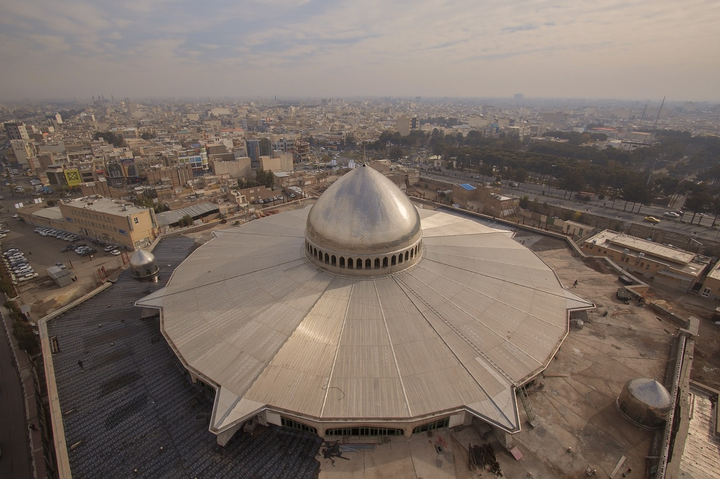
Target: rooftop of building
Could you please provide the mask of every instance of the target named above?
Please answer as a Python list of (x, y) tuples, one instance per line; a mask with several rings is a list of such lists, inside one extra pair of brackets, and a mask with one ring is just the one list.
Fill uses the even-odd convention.
[(141, 319), (140, 312), (128, 299), (136, 299), (164, 286), (172, 271), (191, 251), (195, 240), (187, 238), (174, 238), (161, 241), (154, 251), (157, 259), (167, 270), (158, 283), (139, 282), (131, 278), (129, 271), (124, 272), (113, 287), (47, 323), (49, 335), (57, 340), (59, 352), (52, 356), (71, 470), (74, 477), (238, 477), (234, 471), (240, 471), (248, 477), (311, 478), (316, 476), (319, 465), (314, 457), (321, 443), (317, 436), (277, 427), (263, 428), (259, 435), (239, 434), (223, 448), (217, 446), (216, 439), (206, 428), (213, 404), (206, 391), (191, 382), (171, 349), (162, 338), (157, 317)]
[(63, 204), (66, 206), (87, 209), (113, 215), (122, 216), (127, 216), (135, 214), (140, 214), (147, 211), (148, 208), (138, 207), (129, 202), (94, 195), (75, 199), (69, 201)]
[(708, 272), (707, 277), (715, 279), (720, 280), (720, 262), (718, 262), (718, 263), (714, 265), (710, 271)]
[[(266, 404), (321, 420), (340, 418), (362, 421), (386, 419), (402, 420), (466, 406), (485, 420), (511, 431), (519, 428), (517, 407), (512, 389), (542, 371), (567, 333), (567, 311), (593, 306), (560, 286), (553, 272), (533, 254), (500, 231), (457, 216), (421, 209), (424, 260), (396, 275), (378, 270), (377, 276), (360, 278), (323, 271), (305, 258), (303, 245), (308, 209), (274, 215), (222, 233), (195, 252), (175, 273), (168, 287), (137, 302), (138, 306), (155, 307), (162, 303), (164, 332), (190, 369), (220, 387), (212, 430), (225, 430)], [(338, 389), (349, 399), (330, 401)], [(292, 395), (281, 384), (293, 385)], [(328, 353), (338, 350), (336, 361)], [(393, 362), (386, 360), (393, 349)], [(370, 383), (362, 378), (379, 378)]]
[(633, 251), (645, 253), (646, 256), (651, 256), (656, 259), (663, 260), (667, 262), (675, 263), (676, 267), (680, 268), (693, 262), (707, 264), (708, 260), (702, 258), (695, 254), (670, 245), (666, 245), (609, 230), (604, 230), (599, 233), (585, 240), (586, 243), (590, 243), (605, 247), (614, 246), (621, 249), (628, 249)]
[[(57, 335), (62, 352), (52, 356), (58, 376), (60, 404), (64, 411), (68, 446), (84, 441), (69, 453), (75, 476), (112, 476), (138, 468), (137, 477), (157, 477), (160, 471), (170, 471), (186, 477), (217, 477), (241, 470), (256, 476), (287, 477), (315, 477), (304, 473), (318, 449), (317, 439), (272, 427), (259, 427), (260, 434), (239, 433), (225, 448), (218, 447), (205, 422), (213, 406), (201, 389), (191, 384), (187, 374), (161, 336), (157, 318), (139, 320), (139, 311), (127, 304), (162, 287), (176, 265), (186, 257), (195, 240), (164, 239), (154, 251), (163, 271), (159, 285), (127, 281), (127, 273), (110, 289), (49, 323), (51, 335)], [(589, 466), (609, 476), (621, 456), (626, 456), (625, 467), (641, 472), (652, 443), (652, 433), (637, 428), (620, 416), (613, 403), (628, 378), (663, 376), (672, 324), (647, 308), (630, 308), (614, 299), (617, 277), (586, 267), (580, 259), (572, 257), (560, 241), (535, 234), (522, 233), (514, 238), (532, 249), (551, 266), (565, 285), (579, 278), (578, 293), (603, 306), (591, 314), (582, 330), (573, 329), (549, 368), (529, 392), (532, 411), (540, 425), (534, 429), (526, 425), (512, 440), (524, 456), (519, 462), (492, 440), (504, 477), (572, 477)], [(419, 477), (467, 477), (467, 445), (487, 442), (472, 427), (436, 430), (432, 436), (394, 437), (385, 445), (345, 445), (344, 460), (321, 459), (321, 479), (400, 477), (412, 470)], [(126, 448), (122, 454), (105, 454), (119, 444)], [(83, 358), (86, 371), (80, 374), (77, 359)]]

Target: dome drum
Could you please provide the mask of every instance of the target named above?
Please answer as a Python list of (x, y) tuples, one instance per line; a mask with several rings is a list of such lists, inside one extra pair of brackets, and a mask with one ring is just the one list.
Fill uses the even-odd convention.
[(315, 265), (332, 272), (344, 274), (351, 274), (357, 276), (372, 276), (393, 273), (410, 267), (417, 263), (422, 255), (422, 242), (419, 238), (415, 244), (398, 250), (381, 254), (361, 254), (349, 252), (339, 252), (322, 247), (315, 244), (306, 238), (305, 243), (305, 255)]

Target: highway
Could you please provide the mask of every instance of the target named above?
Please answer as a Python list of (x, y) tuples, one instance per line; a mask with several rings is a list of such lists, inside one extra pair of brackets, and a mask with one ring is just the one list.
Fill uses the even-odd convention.
[[(664, 213), (677, 210), (677, 205), (674, 209), (643, 205), (638, 213), (638, 206), (628, 202), (625, 212), (625, 200), (599, 200), (595, 198), (589, 202), (563, 197), (568, 195), (567, 191), (547, 186), (528, 183), (519, 183), (517, 187), (508, 187), (512, 180), (502, 180), (502, 186), (498, 187), (504, 195), (518, 197), (528, 196), (530, 200), (574, 210), (615, 219), (625, 222), (635, 222), (649, 226), (653, 224), (644, 221), (645, 216), (653, 216), (661, 221), (652, 228), (681, 233), (702, 240), (718, 241), (720, 234), (720, 218), (716, 228), (711, 228), (715, 215), (696, 215), (693, 224), (689, 224), (693, 213), (684, 214), (680, 219), (675, 219), (664, 217)], [(484, 179), (476, 174), (464, 173), (447, 170), (443, 172), (432, 172), (421, 170), (421, 176), (447, 182), (465, 182), (476, 185)], [(484, 177), (485, 182), (494, 180), (492, 178)]]

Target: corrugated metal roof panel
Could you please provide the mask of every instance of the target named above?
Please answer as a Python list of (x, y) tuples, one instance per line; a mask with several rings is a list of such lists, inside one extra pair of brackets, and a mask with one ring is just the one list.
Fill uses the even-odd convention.
[(393, 276), (355, 277), (332, 274), (313, 265), (304, 256), (303, 235), (307, 209), (276, 215), (222, 233), (199, 249), (178, 268), (163, 294), (164, 330), (185, 360), (194, 368), (238, 397), (312, 417), (372, 420), (404, 418), (469, 407), (489, 421), (511, 430), (520, 427), (512, 386), (543, 367), (567, 333), (567, 305), (582, 305), (582, 298), (569, 298), (550, 269), (529, 251), (511, 240), (510, 235), (450, 214), (421, 211), (422, 225), (434, 231), (424, 239), (424, 256), (417, 265)]

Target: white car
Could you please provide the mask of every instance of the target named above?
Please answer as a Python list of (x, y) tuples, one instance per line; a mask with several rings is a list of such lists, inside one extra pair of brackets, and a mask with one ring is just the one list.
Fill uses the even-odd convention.
[(121, 252), (120, 251), (115, 249), (115, 250), (110, 251), (110, 255), (117, 256), (121, 254)]

